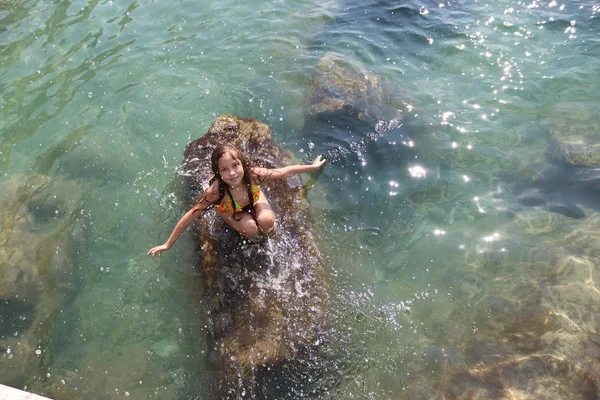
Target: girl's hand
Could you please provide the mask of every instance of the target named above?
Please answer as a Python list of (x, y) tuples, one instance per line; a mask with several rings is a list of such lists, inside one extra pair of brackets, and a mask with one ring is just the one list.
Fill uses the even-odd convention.
[(157, 246), (153, 248), (148, 251), (147, 255), (152, 255), (153, 258), (156, 255), (160, 256), (163, 251), (169, 250), (169, 248), (166, 244), (162, 244), (164, 245)]
[(318, 155), (314, 160), (312, 164), (315, 168), (316, 169), (320, 168), (326, 161), (321, 155)]

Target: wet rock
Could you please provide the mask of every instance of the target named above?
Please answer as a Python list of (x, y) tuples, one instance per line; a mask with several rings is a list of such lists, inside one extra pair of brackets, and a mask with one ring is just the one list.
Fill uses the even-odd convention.
[[(249, 242), (225, 225), (214, 209), (208, 211), (199, 219), (198, 248), (201, 254), (201, 269), (211, 307), (206, 311), (215, 323), (211, 339), (218, 350), (220, 361), (214, 363), (219, 369), (218, 387), (221, 398), (237, 398), (243, 394), (250, 397), (259, 394), (270, 377), (314, 344), (324, 320), (323, 306), (327, 298), (327, 289), (321, 257), (315, 241), (309, 209), (302, 186), (296, 178), (263, 183), (261, 187), (276, 211), (277, 217), (276, 234), (272, 237), (265, 237)], [(217, 118), (205, 135), (189, 144), (185, 150), (183, 167), (190, 201), (201, 194), (212, 175), (210, 168), (210, 155), (216, 145), (229, 142), (239, 145), (255, 165), (271, 168), (292, 164), (292, 158), (276, 144), (267, 125), (254, 120), (224, 115)]]
[(308, 96), (308, 114), (315, 116), (323, 114), (348, 113), (357, 117), (362, 120), (369, 118), (377, 120), (400, 120), (408, 113), (408, 106), (399, 96), (400, 91), (383, 78), (369, 72), (359, 64), (340, 54), (328, 53), (316, 64)]

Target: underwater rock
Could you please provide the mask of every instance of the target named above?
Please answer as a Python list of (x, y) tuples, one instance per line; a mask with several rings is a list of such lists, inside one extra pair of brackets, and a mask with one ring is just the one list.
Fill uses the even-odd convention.
[(465, 265), (478, 267), (470, 275), (484, 277), (488, 283), (480, 296), (470, 296), (471, 289), (455, 291), (456, 296), (469, 302), (472, 313), (463, 324), (476, 326), (476, 331), (450, 340), (449, 346), (461, 347), (465, 354), (465, 363), (449, 367), (440, 381), (441, 392), (449, 398), (463, 399), (480, 397), (493, 399), (524, 398), (560, 398), (579, 399), (596, 398), (599, 392), (600, 370), (597, 360), (600, 355), (600, 317), (599, 295), (600, 275), (596, 272), (600, 253), (599, 213), (594, 213), (582, 219), (572, 219), (543, 209), (518, 213), (499, 236), (487, 243), (479, 242), (466, 247)]
[(376, 250), (380, 248), (383, 244), (383, 235), (381, 229), (377, 227), (372, 228), (368, 227), (366, 228), (362, 228), (357, 232), (356, 237), (356, 245), (361, 248), (372, 250)]
[(401, 120), (409, 110), (409, 106), (397, 95), (401, 91), (383, 78), (370, 73), (362, 66), (337, 53), (328, 53), (318, 62), (314, 70), (308, 96), (308, 114), (314, 116), (344, 112), (357, 117), (362, 120), (369, 118), (377, 120)]
[(157, 355), (162, 358), (170, 358), (176, 355), (179, 351), (179, 346), (168, 339), (164, 339), (151, 346), (150, 350)]
[(472, 199), (473, 195), (470, 190), (463, 184), (455, 184), (444, 182), (440, 182), (435, 184), (429, 184), (422, 187), (416, 188), (409, 192), (404, 198), (405, 201), (419, 208), (419, 212), (426, 215), (431, 213), (430, 218), (436, 222), (443, 223), (448, 222), (448, 217), (445, 210), (450, 210), (460, 204), (466, 207), (473, 204)]
[(0, 375), (6, 384), (20, 386), (25, 378), (37, 372), (37, 365), (41, 362), (43, 349), (48, 337), (52, 322), (68, 299), (73, 290), (73, 273), (74, 267), (72, 259), (82, 235), (82, 225), (78, 217), (82, 199), (81, 188), (74, 182), (42, 175), (14, 176), (3, 188), (4, 197), (0, 217), (0, 347), (7, 356), (0, 365)]
[(573, 166), (600, 167), (600, 124), (596, 123), (591, 123), (585, 124), (580, 120), (572, 120), (568, 118), (554, 121), (549, 131), (553, 141), (548, 150), (551, 157), (557, 160)]
[(569, 269), (573, 269), (573, 264), (582, 264), (575, 259), (587, 259), (596, 265), (596, 258), (600, 257), (600, 233), (597, 229), (600, 219), (600, 214), (594, 213), (583, 219), (574, 219), (546, 211), (538, 210), (519, 213), (512, 230), (517, 236), (537, 241), (537, 250), (534, 259), (530, 249), (526, 251), (532, 255), (524, 259), (531, 261), (539, 261), (543, 259), (552, 265), (566, 264), (570, 265)]
[[(159, 366), (145, 344), (134, 343), (121, 347), (107, 346), (89, 343), (87, 349), (89, 350), (78, 354), (78, 368), (60, 368), (54, 367), (44, 381), (43, 385), (39, 390), (55, 399), (94, 399), (101, 400), (124, 399), (146, 399), (157, 398), (162, 399), (185, 398), (186, 392), (176, 393), (175, 397), (173, 387), (178, 387), (182, 382), (176, 382), (173, 376), (177, 371), (165, 372), (164, 366)], [(154, 381), (157, 385), (143, 385), (138, 382)]]
[(459, 399), (493, 399), (503, 400), (521, 398), (560, 399), (586, 399), (597, 398), (598, 387), (596, 383), (582, 371), (575, 367), (567, 360), (550, 355), (545, 354), (514, 358), (488, 366), (478, 364), (471, 368), (456, 372), (445, 381), (442, 390), (446, 398)]
[[(207, 314), (209, 328), (219, 360), (215, 363), (220, 372), (218, 385), (220, 398), (253, 398), (266, 389), (275, 374), (305, 352), (315, 341), (324, 317), (323, 307), (328, 294), (321, 257), (314, 237), (309, 209), (303, 188), (297, 178), (267, 182), (260, 185), (276, 213), (276, 234), (272, 237), (249, 241), (244, 239), (218, 218), (214, 209), (209, 210), (199, 219), (198, 242), (203, 279), (206, 284), (209, 308)], [(213, 149), (220, 143), (235, 143), (241, 147), (254, 165), (271, 168), (292, 164), (291, 156), (276, 144), (267, 125), (254, 120), (222, 115), (212, 124), (207, 133), (187, 146), (183, 167), (190, 200), (201, 195), (211, 177), (210, 158)]]
[(444, 209), (439, 207), (432, 207), (427, 210), (427, 215), (430, 220), (435, 223), (441, 225), (445, 225), (447, 221), (446, 216), (447, 218), (447, 215)]
[(386, 277), (386, 271), (385, 269), (376, 267), (375, 272), (375, 281), (376, 283), (380, 283), (384, 281)]

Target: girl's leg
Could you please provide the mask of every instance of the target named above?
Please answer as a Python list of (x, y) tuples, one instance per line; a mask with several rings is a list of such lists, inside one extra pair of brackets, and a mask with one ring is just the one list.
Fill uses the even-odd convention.
[(227, 224), (244, 236), (250, 238), (255, 236), (259, 233), (259, 229), (256, 222), (250, 213), (245, 211), (243, 212), (237, 213), (236, 218), (240, 219), (238, 220), (234, 219), (232, 214), (225, 212), (220, 214)]
[(275, 215), (270, 206), (268, 202), (261, 202), (260, 199), (258, 203), (254, 204), (255, 218), (256, 224), (261, 228), (266, 231), (270, 230), (274, 226), (275, 220)]

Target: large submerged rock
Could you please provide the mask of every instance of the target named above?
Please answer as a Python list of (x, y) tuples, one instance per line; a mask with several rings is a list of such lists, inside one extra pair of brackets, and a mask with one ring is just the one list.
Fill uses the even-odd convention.
[(402, 99), (400, 90), (384, 78), (371, 73), (362, 66), (337, 53), (328, 53), (318, 62), (314, 70), (308, 96), (308, 111), (309, 115), (331, 114), (343, 112), (356, 116), (362, 120), (369, 118), (377, 120), (401, 120), (410, 108)]
[[(221, 398), (265, 398), (269, 385), (280, 386), (281, 379), (291, 372), (290, 365), (307, 357), (311, 348), (318, 340), (319, 328), (323, 321), (323, 308), (327, 293), (322, 261), (312, 231), (312, 224), (304, 190), (297, 179), (271, 181), (261, 185), (277, 216), (275, 236), (249, 243), (224, 223), (214, 209), (207, 211), (199, 221), (198, 242), (202, 274), (207, 286), (209, 327), (216, 352), (209, 357), (219, 370), (218, 391)], [(218, 144), (229, 142), (240, 146), (254, 165), (271, 168), (292, 164), (291, 156), (274, 143), (269, 126), (254, 120), (224, 115), (217, 118), (205, 135), (189, 144), (185, 152), (184, 171), (190, 200), (201, 196), (213, 174), (210, 168), (210, 155)]]
[(16, 176), (3, 186), (4, 197), (0, 217), (0, 351), (4, 356), (0, 368), (3, 383), (20, 387), (37, 372), (47, 353), (48, 334), (52, 323), (73, 291), (73, 257), (81, 240), (82, 226), (78, 219), (82, 198), (80, 186), (74, 182), (42, 175)]
[(560, 103), (553, 108), (553, 117), (541, 123), (548, 126), (548, 130), (552, 140), (549, 149), (549, 155), (559, 161), (573, 166), (600, 167), (600, 124), (597, 115), (596, 104), (574, 102), (570, 103)]
[[(600, 356), (599, 321), (596, 315), (600, 312), (597, 265), (600, 255), (598, 226), (600, 216), (596, 213), (580, 220), (541, 210), (517, 213), (512, 223), (505, 225), (503, 234), (474, 241), (465, 249), (463, 265), (470, 270), (465, 279), (455, 281), (457, 303), (468, 305), (468, 313), (458, 307), (449, 314), (435, 318), (440, 328), (429, 330), (433, 337), (445, 349), (457, 349), (461, 359), (448, 366), (436, 385), (445, 398), (462, 399), (479, 398), (504, 400), (518, 398), (579, 399), (599, 398), (600, 367), (597, 360)], [(447, 334), (452, 330), (461, 331), (456, 325), (462, 325), (461, 334)], [(453, 270), (451, 276), (459, 276)]]

